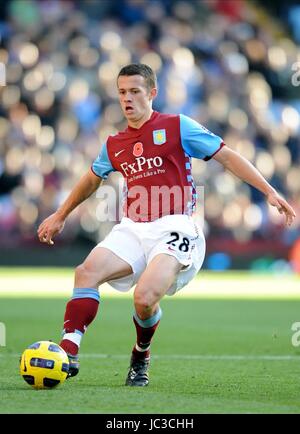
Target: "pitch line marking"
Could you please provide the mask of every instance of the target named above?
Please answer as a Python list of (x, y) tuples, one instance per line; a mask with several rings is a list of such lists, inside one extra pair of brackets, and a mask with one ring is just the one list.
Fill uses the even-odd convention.
[[(167, 359), (190, 360), (251, 360), (272, 360), (277, 361), (284, 360), (300, 360), (300, 356), (284, 355), (189, 355), (172, 354), (168, 355), (152, 355), (151, 357), (155, 359)], [(92, 353), (90, 354), (80, 354), (80, 358), (103, 358), (101, 359), (110, 358), (121, 359), (131, 357), (127, 354), (121, 354), (113, 355)]]
[[(170, 354), (168, 355), (152, 355), (153, 359), (162, 359), (168, 360), (172, 359), (185, 360), (212, 360), (219, 361), (230, 360), (234, 361), (245, 360), (286, 361), (293, 361), (291, 360), (300, 361), (300, 355), (234, 355), (190, 355)], [(130, 358), (130, 354), (114, 354), (90, 353), (84, 353), (80, 355), (80, 359), (90, 358), (93, 359), (125, 359)], [(1, 354), (0, 352), (0, 358), (9, 357), (18, 357), (21, 355), (17, 353)]]
[[(294, 355), (229, 355), (190, 355), (171, 354), (167, 355), (152, 355), (152, 358), (157, 359), (161, 359), (196, 360), (256, 360), (277, 361), (281, 361), (300, 360), (300, 356)], [(84, 353), (80, 355), (80, 359), (86, 358), (97, 359), (127, 359), (131, 354), (112, 354), (90, 353)], [(18, 357), (20, 355), (11, 353), (6, 355), (4, 354), (0, 354), (0, 357), (10, 356), (14, 357)]]

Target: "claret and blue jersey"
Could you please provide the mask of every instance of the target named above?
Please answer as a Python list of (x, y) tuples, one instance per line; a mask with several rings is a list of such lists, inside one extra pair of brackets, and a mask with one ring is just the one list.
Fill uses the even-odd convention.
[[(178, 115), (164, 114), (154, 111), (150, 119), (138, 129), (130, 127), (114, 136), (110, 136), (103, 146), (99, 155), (92, 164), (92, 172), (105, 180), (112, 171), (118, 171), (124, 176), (126, 187), (126, 197), (124, 209), (125, 215), (136, 221), (152, 221), (166, 214), (192, 214), (194, 209), (196, 192), (191, 171), (191, 157), (208, 160), (220, 150), (224, 143), (221, 138), (214, 134), (192, 119), (182, 114)], [(130, 214), (130, 209), (139, 194), (143, 194), (145, 192), (145, 203), (139, 213)], [(169, 203), (166, 209), (163, 202), (167, 196)], [(182, 192), (178, 201), (178, 191)], [(166, 194), (171, 192), (175, 194)]]

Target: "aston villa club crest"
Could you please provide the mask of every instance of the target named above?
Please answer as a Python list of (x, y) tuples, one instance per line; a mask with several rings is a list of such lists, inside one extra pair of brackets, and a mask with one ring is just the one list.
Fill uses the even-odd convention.
[(162, 130), (154, 130), (153, 133), (153, 141), (155, 145), (161, 145), (165, 143), (166, 141), (166, 130), (164, 129), (160, 129)]

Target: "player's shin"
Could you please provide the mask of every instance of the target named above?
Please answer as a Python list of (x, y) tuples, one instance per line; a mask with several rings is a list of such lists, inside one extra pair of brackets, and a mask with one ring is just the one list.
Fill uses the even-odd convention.
[(141, 320), (138, 316), (136, 312), (134, 313), (133, 318), (134, 323), (136, 328), (137, 340), (132, 352), (135, 359), (136, 358), (148, 358), (150, 355), (150, 344), (156, 329), (158, 327), (162, 314), (160, 307), (159, 307), (155, 314), (149, 318), (145, 320)]
[(88, 326), (95, 318), (98, 310), (100, 298), (97, 290), (93, 288), (74, 288), (72, 299), (67, 304), (64, 319), (63, 337), (60, 346), (70, 355), (76, 356), (78, 353), (82, 337)]

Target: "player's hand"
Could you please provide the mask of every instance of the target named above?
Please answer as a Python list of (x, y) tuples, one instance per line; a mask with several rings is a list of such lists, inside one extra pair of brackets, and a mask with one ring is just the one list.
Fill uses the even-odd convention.
[(294, 210), (288, 203), (285, 199), (276, 192), (272, 192), (274, 193), (270, 193), (267, 195), (267, 199), (268, 203), (272, 206), (275, 206), (280, 214), (284, 214), (286, 219), (285, 222), (286, 226), (290, 226), (293, 222), (293, 221), (296, 216), (296, 214)]
[(52, 239), (54, 236), (62, 231), (64, 227), (65, 221), (63, 218), (56, 213), (54, 213), (44, 220), (40, 225), (37, 232), (40, 242), (50, 244), (48, 245), (53, 245), (54, 243), (53, 239)]

